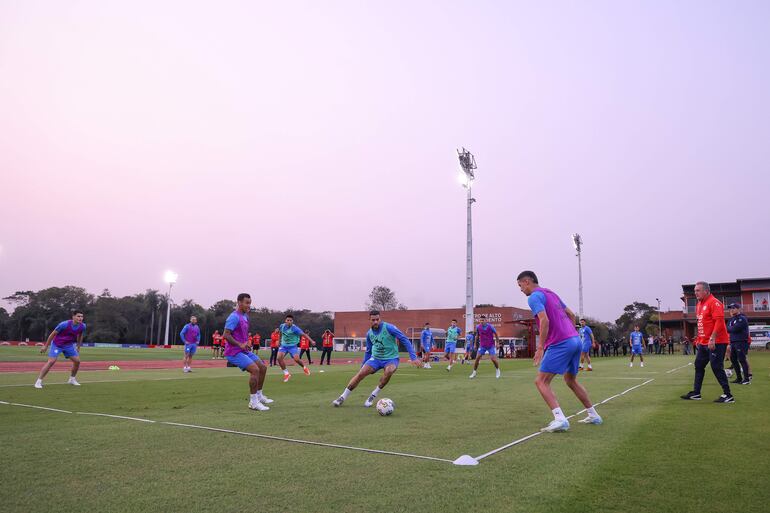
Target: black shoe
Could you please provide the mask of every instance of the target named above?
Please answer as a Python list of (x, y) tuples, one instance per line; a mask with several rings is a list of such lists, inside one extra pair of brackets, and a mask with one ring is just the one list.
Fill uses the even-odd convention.
[(734, 403), (735, 401), (734, 397), (731, 395), (722, 394), (720, 397), (713, 401), (716, 403)]
[(691, 391), (686, 394), (681, 396), (682, 399), (687, 400), (701, 400), (701, 394), (693, 391)]
[(751, 383), (752, 382), (748, 379), (742, 381), (738, 384), (743, 385), (750, 385)]
[(740, 378), (735, 377), (737, 378), (733, 380), (730, 382), (736, 384), (741, 384), (743, 380)]

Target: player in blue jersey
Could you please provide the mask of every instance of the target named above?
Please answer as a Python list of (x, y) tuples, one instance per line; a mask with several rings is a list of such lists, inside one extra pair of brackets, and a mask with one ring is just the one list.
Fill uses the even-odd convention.
[(431, 324), (426, 322), (423, 330), (421, 333), (421, 347), (423, 354), (423, 368), (429, 369), (432, 368), (430, 364), (430, 355), (435, 342), (430, 325)]
[(298, 358), (299, 352), (298, 345), (302, 336), (305, 336), (313, 346), (317, 345), (313, 339), (295, 324), (293, 315), (290, 314), (285, 317), (285, 322), (279, 326), (279, 330), (281, 338), (281, 344), (279, 348), (277, 357), (278, 363), (282, 370), (284, 375), (283, 382), (287, 382), (291, 377), (285, 363), (284, 358), (287, 353), (291, 355), (295, 363), (301, 367), (306, 375), (310, 375), (310, 369)]
[(378, 385), (364, 403), (364, 407), (370, 407), (374, 402), (381, 389), (385, 387), (399, 366), (399, 341), (407, 349), (411, 363), (417, 367), (421, 367), (421, 362), (417, 357), (411, 342), (396, 326), (380, 321), (380, 311), (372, 310), (369, 314), (371, 329), (367, 332), (366, 341), (366, 352), (362, 367), (350, 381), (341, 395), (331, 403), (336, 407), (341, 406), (348, 396), (366, 376), (376, 373), (379, 369), (383, 369), (383, 374)]
[(79, 310), (72, 311), (72, 319), (68, 321), (64, 321), (58, 324), (48, 337), (40, 352), (45, 353), (50, 344), (50, 351), (48, 351), (48, 360), (42, 369), (35, 383), (34, 388), (43, 388), (43, 380), (47, 374), (56, 362), (61, 353), (72, 362), (72, 369), (68, 384), (76, 386), (80, 386), (76, 378), (80, 363), (79, 354), (79, 350), (82, 344), (86, 326), (83, 322), (84, 316), (83, 312)]
[(183, 327), (180, 333), (180, 336), (184, 344), (184, 349), (183, 372), (187, 373), (191, 372), (191, 365), (192, 359), (196, 352), (201, 338), (200, 329), (198, 325), (196, 316), (191, 316), (190, 322)]
[[(581, 341), (581, 350), (580, 369), (585, 369), (588, 371), (592, 371), (592, 367), (590, 355), (590, 351), (596, 344), (596, 343), (592, 329), (587, 325), (585, 319), (581, 319), (580, 322), (579, 336)], [(584, 361), (586, 365), (584, 366)]]
[(465, 353), (463, 358), (461, 362), (463, 364), (473, 359), (473, 352), (475, 344), (475, 332), (472, 330), (468, 332), (465, 338)]
[(643, 350), (643, 343), (644, 337), (640, 330), (640, 326), (635, 324), (634, 330), (630, 335), (629, 340), (629, 344), (631, 348), (631, 358), (630, 362), (629, 367), (633, 367), (634, 356), (638, 354), (641, 362), (641, 367), (644, 367)]
[(445, 358), (449, 360), (449, 363), (447, 367), (447, 371), (450, 371), (455, 361), (456, 355), (456, 348), (458, 339), (461, 333), (461, 329), (457, 325), (457, 321), (453, 319), (449, 328), (447, 328), (447, 335), (445, 345)]

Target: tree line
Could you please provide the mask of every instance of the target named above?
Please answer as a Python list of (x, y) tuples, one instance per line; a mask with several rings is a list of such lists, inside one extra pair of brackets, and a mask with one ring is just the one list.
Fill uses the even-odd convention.
[[(18, 291), (4, 299), (13, 305), (12, 313), (0, 307), (0, 340), (18, 340), (43, 341), (59, 322), (70, 319), (72, 310), (83, 310), (88, 328), (85, 337), (85, 342), (95, 342), (129, 344), (164, 344), (168, 297), (157, 290), (148, 289), (143, 293), (121, 297), (114, 296), (106, 289), (98, 295), (93, 295), (80, 286), (49, 287), (38, 291)], [(215, 330), (223, 331), (226, 318), (235, 308), (236, 304), (234, 300), (222, 299), (207, 309), (188, 298), (177, 304), (172, 301), (169, 328), (169, 344), (180, 344), (179, 332), (192, 315), (196, 315), (201, 331), (201, 342), (209, 344)], [(249, 316), (252, 333), (259, 333), (264, 341), (289, 313), (294, 315), (296, 324), (316, 338), (326, 329), (333, 329), (333, 320), (329, 312), (313, 312), (307, 309), (290, 309), (282, 311), (262, 307), (252, 309)]]

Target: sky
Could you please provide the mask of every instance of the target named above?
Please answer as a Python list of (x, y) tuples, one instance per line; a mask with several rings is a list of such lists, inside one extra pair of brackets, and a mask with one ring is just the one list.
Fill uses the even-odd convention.
[(628, 302), (661, 299), (663, 309), (681, 309), (681, 284), (769, 276), (770, 147), (770, 3), (715, 1), (576, 2), (404, 1), (264, 1), (0, 1), (0, 295), (68, 284), (122, 296), (163, 287), (166, 268), (179, 273), (173, 299), (192, 298), (204, 306), (246, 290), (258, 306), (338, 311), (362, 309), (372, 286), (387, 285), (410, 308), (460, 307), (465, 301), (465, 191), (458, 183), (457, 148), (467, 147), (479, 164), (473, 190), (475, 302), (527, 307), (514, 278), (528, 268), (577, 311), (577, 260), (569, 238), (576, 231), (582, 235), (585, 315), (614, 321)]

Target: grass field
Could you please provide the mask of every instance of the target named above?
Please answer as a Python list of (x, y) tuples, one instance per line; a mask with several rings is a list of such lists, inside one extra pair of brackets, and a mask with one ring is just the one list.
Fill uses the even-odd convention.
[[(80, 388), (66, 386), (64, 374), (51, 375), (42, 391), (33, 389), (34, 373), (0, 373), (0, 401), (55, 408), (73, 412), (98, 413), (148, 419), (154, 423), (0, 404), (0, 443), (3, 461), (0, 500), (3, 511), (117, 511), (170, 512), (174, 511), (347, 512), (390, 511), (579, 512), (760, 512), (770, 504), (768, 441), (770, 418), (770, 353), (752, 352), (754, 384), (735, 388), (736, 404), (720, 405), (710, 402), (721, 393), (709, 370), (702, 402), (684, 402), (678, 397), (692, 386), (691, 356), (651, 356), (645, 369), (629, 368), (623, 358), (596, 359), (594, 372), (580, 375), (595, 403), (645, 382), (649, 382), (598, 407), (606, 422), (601, 427), (574, 423), (568, 433), (541, 435), (482, 460), (477, 467), (461, 467), (449, 463), (462, 454), (477, 456), (537, 431), (550, 420), (550, 413), (533, 386), (534, 370), (529, 360), (503, 361), (503, 378), (495, 381), (490, 363), (483, 363), (478, 380), (468, 380), (468, 366), (457, 366), (448, 374), (442, 365), (420, 370), (403, 365), (382, 395), (397, 402), (394, 416), (383, 418), (361, 406), (376, 382), (369, 377), (341, 409), (330, 406), (356, 368), (338, 364), (308, 377), (298, 373), (285, 385), (276, 370), (270, 370), (264, 392), (276, 401), (269, 412), (248, 411), (246, 377), (236, 369), (202, 369), (185, 376), (178, 371), (82, 372)], [(441, 461), (297, 443), (173, 425), (164, 422), (176, 423), (432, 457)], [(560, 381), (554, 385), (566, 412), (575, 413), (581, 407)]]

